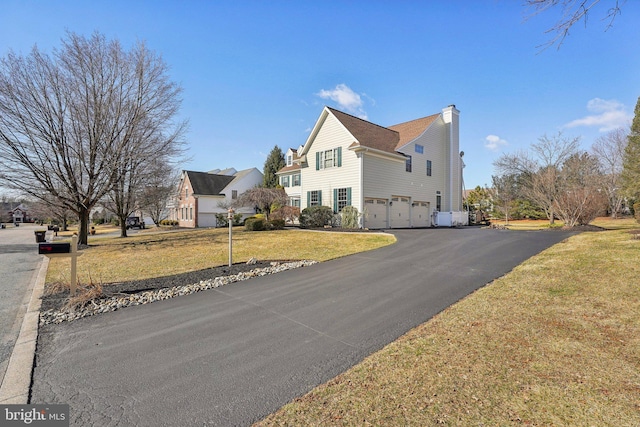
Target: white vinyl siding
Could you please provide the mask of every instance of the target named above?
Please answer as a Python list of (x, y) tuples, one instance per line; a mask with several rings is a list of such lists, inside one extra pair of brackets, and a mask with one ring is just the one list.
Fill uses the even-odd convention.
[[(307, 154), (308, 164), (302, 171), (302, 207), (310, 206), (307, 200), (309, 190), (322, 190), (322, 204), (334, 208), (334, 190), (340, 188), (351, 188), (351, 205), (356, 207), (360, 213), (363, 208), (361, 204), (361, 161), (353, 151), (347, 148), (354, 142), (353, 137), (335, 117), (329, 113), (312, 142)], [(332, 150), (332, 156), (336, 166), (325, 169), (320, 169), (320, 153)]]
[[(428, 130), (415, 140), (401, 148), (401, 152), (412, 156), (412, 174), (406, 172), (406, 165), (404, 161), (393, 160), (367, 154), (364, 155), (363, 166), (364, 198), (391, 198), (391, 196), (399, 194), (410, 198), (411, 202), (418, 201), (429, 203), (432, 210), (436, 205), (436, 191), (446, 188), (445, 184), (449, 181), (444, 172), (444, 164), (447, 146), (443, 145), (447, 134), (444, 122), (438, 118)], [(432, 176), (427, 176), (427, 159), (432, 160)], [(423, 154), (415, 154), (415, 144), (423, 146)]]

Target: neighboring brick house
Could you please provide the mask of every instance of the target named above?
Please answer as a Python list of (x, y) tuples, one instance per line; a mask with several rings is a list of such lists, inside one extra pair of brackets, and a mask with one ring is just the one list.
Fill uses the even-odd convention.
[(347, 205), (355, 206), (362, 214), (361, 226), (372, 228), (428, 227), (436, 224), (439, 212), (456, 213), (462, 211), (462, 172), (463, 164), (459, 149), (459, 112), (452, 104), (439, 113), (389, 127), (383, 127), (328, 107), (324, 108), (305, 144), (298, 148), (287, 150), (287, 164), (277, 174), (293, 204), (298, 203), (302, 209), (315, 205), (327, 205), (337, 212)]
[[(178, 190), (178, 197), (174, 204), (172, 218), (179, 221), (179, 226), (192, 228), (217, 226), (216, 214), (227, 214), (228, 206), (244, 192), (251, 188), (261, 185), (263, 180), (263, 174), (256, 168), (247, 169), (239, 172), (232, 168), (221, 170), (217, 169), (209, 172), (183, 171)], [(239, 213), (246, 217), (255, 214), (254, 206), (235, 209)]]
[(23, 203), (17, 202), (1, 202), (0, 205), (0, 222), (15, 223), (31, 222), (32, 221), (28, 213), (28, 209)]

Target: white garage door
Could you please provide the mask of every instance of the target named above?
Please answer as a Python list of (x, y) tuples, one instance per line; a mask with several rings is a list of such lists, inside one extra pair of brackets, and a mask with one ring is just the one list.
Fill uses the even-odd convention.
[(412, 227), (428, 227), (431, 225), (430, 216), (429, 202), (414, 202), (412, 209)]
[(392, 203), (390, 207), (390, 228), (406, 228), (410, 227), (410, 208), (409, 198), (397, 196), (393, 196), (391, 200)]
[(371, 229), (379, 229), (387, 227), (387, 199), (364, 199), (365, 207), (364, 227)]
[(198, 217), (198, 227), (215, 227), (216, 225), (216, 220), (215, 213), (200, 213)]

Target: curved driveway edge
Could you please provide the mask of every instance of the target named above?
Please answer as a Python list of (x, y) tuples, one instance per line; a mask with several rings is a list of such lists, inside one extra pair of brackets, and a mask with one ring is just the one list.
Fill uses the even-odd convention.
[(41, 327), (33, 379), (31, 403), (70, 403), (72, 425), (250, 425), (298, 396), (329, 380), (462, 298), (508, 272), (523, 261), (575, 233), (558, 231), (526, 232), (464, 228), (393, 230), (399, 242), (391, 246), (183, 297), (88, 318), (66, 324)]

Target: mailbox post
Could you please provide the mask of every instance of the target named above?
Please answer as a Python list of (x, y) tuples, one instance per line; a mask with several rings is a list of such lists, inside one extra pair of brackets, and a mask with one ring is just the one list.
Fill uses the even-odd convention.
[(228, 266), (231, 267), (232, 265), (232, 231), (233, 219), (234, 211), (231, 207), (228, 210), (228, 216), (229, 238), (229, 261)]
[(70, 295), (75, 296), (77, 284), (77, 257), (83, 254), (77, 252), (78, 236), (74, 233), (71, 243), (39, 243), (39, 254), (43, 254), (49, 258), (62, 257), (71, 257), (71, 278)]

